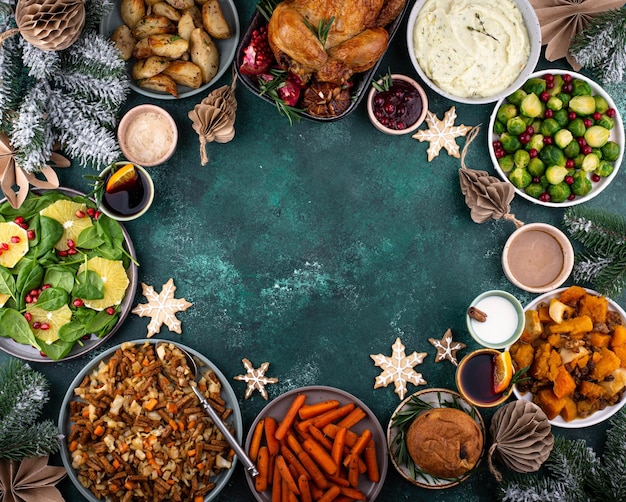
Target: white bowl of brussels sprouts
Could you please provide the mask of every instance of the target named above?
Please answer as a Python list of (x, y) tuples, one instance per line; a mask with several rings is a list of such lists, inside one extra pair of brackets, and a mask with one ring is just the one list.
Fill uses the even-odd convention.
[(497, 102), (490, 119), (488, 135), (489, 151), (495, 169), (500, 176), (514, 185), (516, 193), (534, 203), (554, 207), (572, 206), (588, 201), (603, 191), (616, 176), (624, 154), (624, 125), (613, 99), (594, 81), (573, 71), (550, 69), (533, 73), (519, 89)]

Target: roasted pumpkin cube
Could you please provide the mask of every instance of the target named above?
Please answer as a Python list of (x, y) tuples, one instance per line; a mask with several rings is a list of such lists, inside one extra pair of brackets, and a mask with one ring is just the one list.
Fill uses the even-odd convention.
[(626, 344), (621, 345), (616, 347), (613, 347), (612, 349), (616, 355), (617, 355), (621, 362), (621, 367), (624, 368), (626, 367)]
[(547, 342), (553, 347), (558, 349), (562, 346), (563, 340), (561, 334), (557, 333), (556, 334), (552, 334), (547, 337)]
[(583, 334), (592, 331), (593, 327), (593, 322), (590, 316), (586, 315), (582, 315), (567, 319), (555, 324), (551, 324), (547, 326), (548, 333), (568, 333), (573, 337), (577, 334)]
[(611, 341), (610, 346), (613, 347), (621, 346), (626, 344), (626, 327), (622, 325), (617, 325), (613, 330), (611, 337)]
[(552, 322), (552, 319), (549, 314), (549, 306), (545, 304), (542, 304), (538, 306), (537, 311), (540, 322), (545, 323)]
[(587, 380), (583, 380), (578, 384), (577, 391), (584, 396), (587, 400), (594, 401), (604, 396), (605, 392), (604, 388), (597, 384)]
[(549, 420), (556, 418), (560, 414), (566, 403), (566, 398), (558, 398), (550, 388), (542, 388), (534, 396), (534, 402), (543, 410)]
[(611, 336), (607, 334), (603, 334), (598, 332), (592, 332), (589, 336), (589, 342), (591, 346), (600, 348), (603, 347), (609, 347), (611, 340)]
[(593, 323), (605, 323), (606, 321), (608, 309), (608, 301), (606, 297), (602, 296), (596, 296), (591, 294), (587, 294), (581, 298), (578, 305), (579, 309), (579, 315), (587, 315), (592, 319)]
[(593, 358), (594, 366), (590, 375), (592, 379), (598, 380), (602, 380), (613, 371), (621, 366), (621, 359), (612, 350), (603, 347), (599, 351), (594, 353)]
[(576, 402), (578, 415), (579, 417), (584, 418), (589, 416), (599, 409), (599, 401), (595, 400), (590, 400), (584, 399)]
[(546, 342), (541, 344), (536, 348), (534, 361), (530, 371), (531, 375), (538, 380), (548, 380), (553, 382), (555, 380), (558, 373), (558, 367), (562, 365), (562, 361), (560, 355), (552, 347), (549, 343)]
[(573, 285), (569, 287), (560, 293), (559, 300), (562, 302), (569, 305), (575, 305), (581, 298), (587, 294), (586, 289), (580, 286)]
[(513, 361), (517, 370), (531, 366), (533, 362), (534, 355), (535, 349), (531, 344), (518, 341), (512, 346), (510, 350)]
[(560, 413), (560, 416), (566, 421), (571, 421), (578, 418), (578, 412), (576, 402), (570, 397), (565, 397), (565, 404)]
[(570, 396), (575, 391), (577, 386), (575, 381), (571, 374), (569, 373), (564, 365), (561, 365), (558, 369), (557, 376), (554, 381), (553, 390), (554, 394), (559, 398)]

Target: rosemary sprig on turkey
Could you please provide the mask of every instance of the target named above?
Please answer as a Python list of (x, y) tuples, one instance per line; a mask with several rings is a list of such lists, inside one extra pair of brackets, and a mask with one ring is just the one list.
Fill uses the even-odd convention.
[(302, 18), (304, 23), (319, 40), (322, 45), (325, 46), (330, 30), (331, 26), (335, 20), (334, 16), (328, 20), (322, 19), (319, 22), (317, 27), (313, 26), (306, 18)]

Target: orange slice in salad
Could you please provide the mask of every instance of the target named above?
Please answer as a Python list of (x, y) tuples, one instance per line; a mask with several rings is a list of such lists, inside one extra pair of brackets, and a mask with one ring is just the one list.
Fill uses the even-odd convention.
[(0, 225), (0, 265), (10, 269), (14, 267), (21, 258), (28, 252), (29, 246), (27, 231), (13, 222), (2, 222)]

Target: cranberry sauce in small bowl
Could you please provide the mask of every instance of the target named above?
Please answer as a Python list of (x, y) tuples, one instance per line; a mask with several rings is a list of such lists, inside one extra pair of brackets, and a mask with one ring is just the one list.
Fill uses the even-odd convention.
[(377, 129), (387, 134), (394, 135), (406, 134), (415, 131), (425, 119), (428, 108), (428, 99), (422, 87), (414, 80), (404, 75), (392, 74), (380, 78), (376, 83), (372, 83), (372, 87), (368, 95), (367, 108), (370, 120)]

